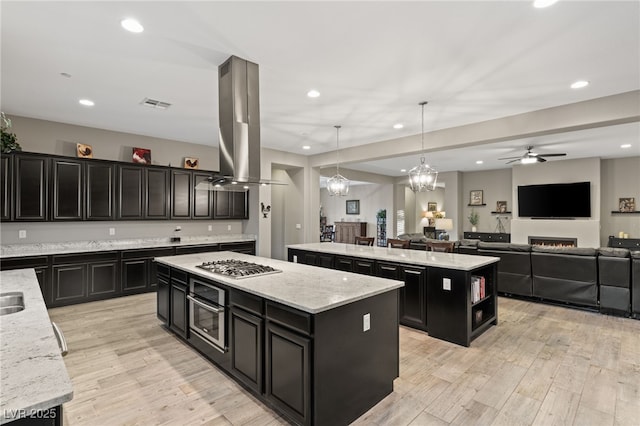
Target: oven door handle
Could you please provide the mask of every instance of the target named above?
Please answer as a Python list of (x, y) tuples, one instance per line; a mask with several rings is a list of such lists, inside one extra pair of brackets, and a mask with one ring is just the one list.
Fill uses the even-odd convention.
[(187, 299), (199, 306), (207, 310), (211, 311), (215, 313), (219, 313), (225, 309), (223, 308), (217, 308), (202, 302), (189, 295), (187, 295)]

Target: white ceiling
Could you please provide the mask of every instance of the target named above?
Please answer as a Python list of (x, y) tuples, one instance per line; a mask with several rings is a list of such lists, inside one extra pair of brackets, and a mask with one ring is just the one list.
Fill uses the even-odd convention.
[[(341, 124), (341, 147), (356, 146), (420, 133), (420, 101), (427, 100), (425, 130), (443, 129), (640, 89), (640, 1), (561, 1), (548, 9), (534, 9), (530, 1), (296, 2), (184, 2), (142, 1), (136, 2), (39, 2), (1, 1), (1, 108), (10, 114), (217, 146), (217, 67), (232, 54), (260, 64), (261, 130), (262, 146), (309, 156), (335, 149), (335, 124)], [(475, 170), (475, 160), (484, 160), (484, 169), (506, 166), (497, 157), (520, 155), (529, 143), (539, 152), (566, 152), (573, 156), (617, 157), (640, 154), (640, 127), (635, 123), (470, 148), (429, 153), (429, 162), (440, 170)], [(417, 157), (348, 164), (350, 168), (393, 175), (418, 163)], [(146, 29), (141, 35), (124, 32), (119, 23), (124, 17), (137, 17)], [(168, 110), (150, 109), (139, 104), (146, 97), (173, 104)], [(568, 85), (578, 79), (588, 79), (592, 85), (580, 90), (571, 90)], [(77, 104), (80, 98), (91, 98), (97, 105), (88, 109)], [(305, 94), (311, 88), (321, 91), (320, 98), (310, 99)], [(620, 143), (633, 143), (631, 150), (620, 151)], [(397, 122), (405, 124), (401, 131), (391, 128)], [(302, 145), (312, 145), (310, 151), (302, 151)]]

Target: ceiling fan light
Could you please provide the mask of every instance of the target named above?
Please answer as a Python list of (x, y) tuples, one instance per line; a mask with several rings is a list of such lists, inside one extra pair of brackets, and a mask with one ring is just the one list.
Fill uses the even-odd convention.
[(538, 162), (537, 158), (535, 157), (526, 157), (521, 159), (521, 164), (532, 164)]

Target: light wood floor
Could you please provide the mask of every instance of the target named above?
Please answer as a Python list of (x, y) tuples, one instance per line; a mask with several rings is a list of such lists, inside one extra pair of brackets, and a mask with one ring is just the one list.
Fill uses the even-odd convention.
[[(430, 338), (424, 333), (400, 327), (400, 376), (394, 383), (395, 391), (354, 423), (361, 425), (622, 425), (640, 425), (640, 321), (504, 298), (499, 298), (499, 324), (478, 338), (467, 348)], [(282, 418), (251, 396), (207, 361), (160, 326), (155, 316), (155, 294), (145, 294), (49, 310), (50, 316), (64, 331), (70, 351), (65, 361), (74, 385), (74, 400), (64, 405), (64, 419), (67, 425), (183, 425), (198, 424), (221, 425), (272, 425), (285, 424)]]

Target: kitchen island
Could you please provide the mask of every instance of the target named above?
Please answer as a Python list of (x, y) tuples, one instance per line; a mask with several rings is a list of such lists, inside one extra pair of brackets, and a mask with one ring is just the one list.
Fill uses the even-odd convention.
[(497, 295), (497, 265), (500, 259), (495, 257), (392, 248), (363, 246), (352, 244), (330, 243), (309, 243), (288, 246), (288, 261), (368, 275), (402, 280), (406, 284), (400, 291), (400, 324), (426, 331), (430, 336), (469, 347), (470, 342), (498, 322)]
[(62, 403), (72, 400), (73, 390), (49, 316), (33, 268), (0, 272), (0, 297), (14, 296), (10, 304), (16, 309), (4, 309), (0, 321), (0, 424), (11, 422), (18, 424), (29, 421), (28, 424), (62, 424)]
[[(158, 283), (168, 283), (169, 294), (158, 289), (158, 316), (169, 328), (212, 361), (256, 396), (295, 423), (321, 425), (349, 424), (393, 391), (393, 381), (399, 374), (398, 291), (403, 284), (399, 281), (338, 271), (329, 271), (293, 263), (229, 252), (210, 253), (156, 258), (158, 265)], [(279, 271), (238, 279), (200, 269), (197, 264), (230, 259), (255, 263)], [(217, 319), (205, 328), (202, 324), (204, 300), (199, 299), (197, 287), (209, 292), (215, 289), (219, 305), (210, 311)], [(206, 339), (214, 327), (222, 330), (215, 332), (217, 345)]]

